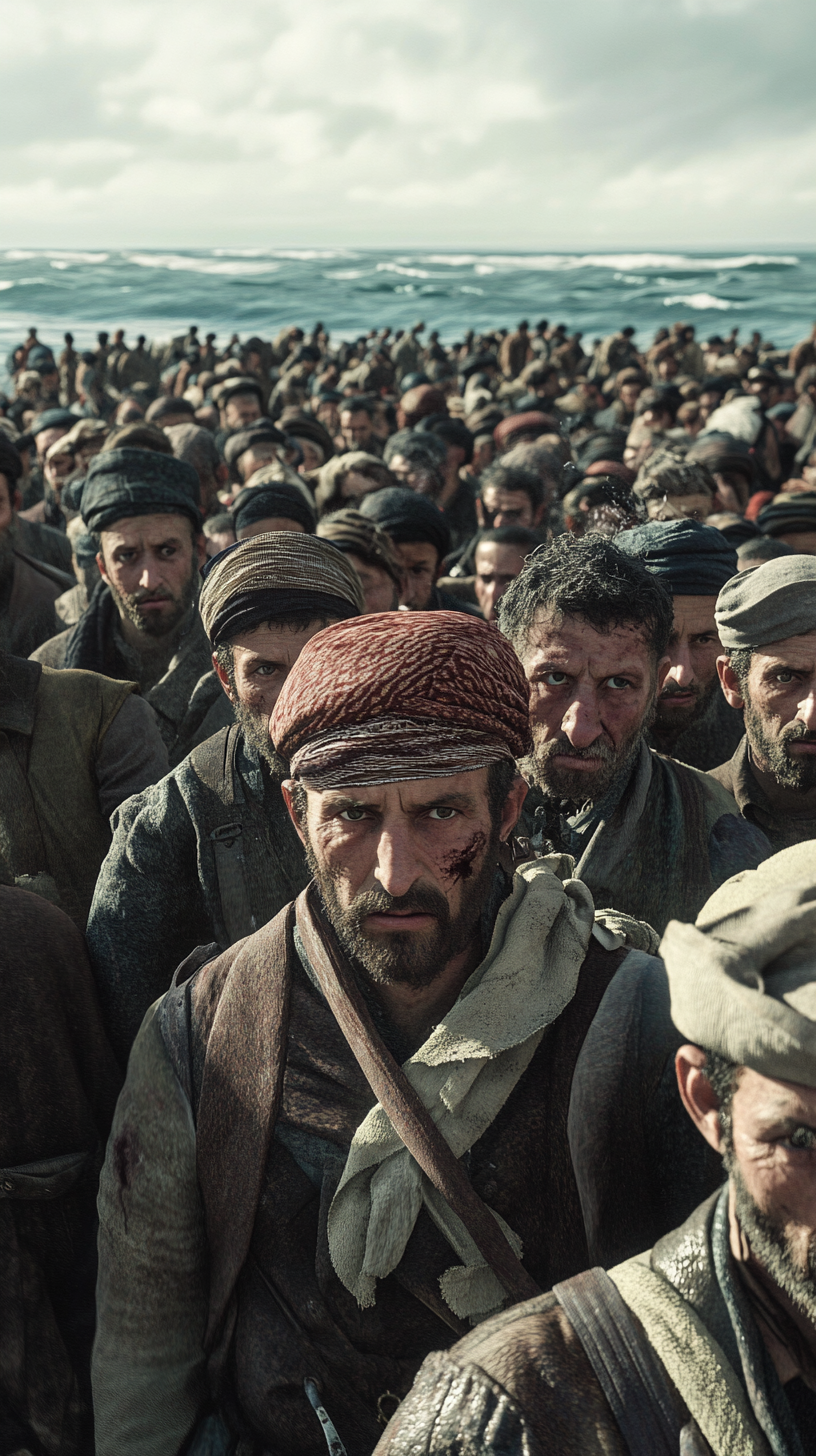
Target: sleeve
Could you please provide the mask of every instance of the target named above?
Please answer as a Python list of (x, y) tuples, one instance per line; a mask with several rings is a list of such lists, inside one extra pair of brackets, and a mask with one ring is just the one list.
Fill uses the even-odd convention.
[(118, 1058), (124, 1064), (146, 1009), (168, 989), (177, 965), (198, 945), (214, 940), (212, 925), (200, 886), (196, 830), (174, 774), (170, 774), (151, 788), (127, 801), (113, 817), (113, 839), (98, 878), (85, 933), (107, 1031)]
[(99, 1195), (99, 1268), (97, 1288), (97, 1328), (92, 1364), (97, 1456), (176, 1456), (206, 1404), (207, 1390), (203, 1339), (207, 1308), (207, 1255), (204, 1213), (196, 1177), (195, 1136), (191, 1110), (169, 1062), (157, 1021), (158, 1005), (147, 1013), (131, 1055), (125, 1084), (119, 1099), (102, 1172)]
[(167, 750), (159, 730), (155, 714), (147, 701), (132, 692), (123, 702), (102, 740), (95, 766), (100, 811), (106, 819), (129, 797), (156, 783), (168, 773), (170, 768)]
[(734, 875), (746, 869), (755, 869), (773, 853), (770, 843), (762, 831), (749, 821), (735, 814), (724, 814), (713, 825), (709, 839), (709, 861), (712, 878), (716, 889)]

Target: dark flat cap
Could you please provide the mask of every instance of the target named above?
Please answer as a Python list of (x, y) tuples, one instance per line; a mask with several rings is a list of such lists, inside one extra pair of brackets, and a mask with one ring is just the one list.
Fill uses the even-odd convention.
[(151, 403), (146, 411), (145, 418), (148, 422), (160, 424), (161, 420), (172, 416), (183, 415), (193, 419), (195, 412), (194, 407), (190, 400), (176, 396), (162, 396)]
[(357, 506), (362, 515), (375, 521), (391, 538), (397, 544), (412, 542), (428, 542), (436, 547), (441, 560), (450, 550), (451, 539), (449, 527), (439, 508), (429, 499), (406, 488), (389, 487), (364, 495)]
[(82, 487), (80, 510), (87, 529), (96, 534), (123, 518), (153, 514), (185, 514), (191, 519), (197, 531), (201, 531), (202, 519), (199, 507), (199, 479), (194, 469), (187, 463), (156, 451), (122, 448), (96, 454), (91, 462)]
[(297, 522), (309, 534), (314, 533), (316, 524), (316, 511), (307, 498), (306, 491), (294, 485), (282, 482), (246, 488), (240, 492), (233, 503), (232, 514), (236, 532), (261, 520), (275, 517), (284, 518)]
[(638, 557), (652, 574), (658, 577), (673, 595), (717, 596), (725, 584), (738, 571), (736, 551), (720, 531), (691, 519), (660, 522), (653, 521), (619, 533), (615, 538), (615, 545), (629, 554)]
[(773, 537), (791, 533), (816, 532), (816, 491), (812, 492), (794, 492), (778, 494), (760, 511), (756, 519), (757, 526), (763, 534)]
[(212, 393), (214, 402), (221, 406), (225, 405), (229, 398), (242, 394), (254, 394), (263, 405), (263, 388), (261, 384), (256, 378), (248, 376), (229, 376), (214, 388)]
[(711, 472), (726, 471), (737, 471), (745, 475), (750, 483), (754, 479), (755, 469), (754, 462), (750, 447), (746, 441), (728, 433), (718, 431), (699, 436), (686, 455), (687, 461), (706, 465)]
[(77, 422), (78, 416), (69, 410), (61, 408), (54, 408), (44, 410), (34, 418), (29, 427), (29, 434), (33, 437), (46, 430), (61, 428), (69, 431)]
[(229, 436), (224, 446), (224, 457), (227, 464), (233, 466), (244, 452), (252, 448), (255, 443), (270, 442), (282, 447), (286, 447), (286, 436), (267, 418), (263, 418)]

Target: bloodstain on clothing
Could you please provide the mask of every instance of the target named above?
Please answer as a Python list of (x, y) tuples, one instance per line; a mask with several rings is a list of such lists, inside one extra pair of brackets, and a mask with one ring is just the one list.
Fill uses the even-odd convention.
[(453, 852), (441, 866), (443, 874), (454, 881), (469, 879), (473, 873), (473, 863), (484, 850), (487, 841), (484, 831), (478, 830), (464, 847)]
[(124, 1195), (130, 1188), (139, 1157), (137, 1136), (135, 1130), (126, 1125), (114, 1140), (112, 1147), (112, 1160), (118, 1188), (120, 1206), (127, 1231), (127, 1212), (124, 1199)]

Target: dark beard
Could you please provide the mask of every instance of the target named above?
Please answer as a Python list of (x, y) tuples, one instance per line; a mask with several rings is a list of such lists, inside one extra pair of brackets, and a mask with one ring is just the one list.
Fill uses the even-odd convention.
[(719, 681), (716, 672), (708, 685), (698, 684), (693, 688), (695, 699), (691, 707), (680, 710), (674, 710), (672, 701), (673, 693), (661, 694), (658, 700), (655, 720), (652, 726), (652, 734), (657, 740), (672, 742), (693, 726), (699, 724), (709, 712), (720, 689)]
[[(597, 803), (603, 798), (616, 778), (634, 765), (644, 733), (650, 725), (651, 717), (643, 723), (616, 749), (609, 744), (597, 743), (583, 749), (573, 748), (566, 736), (562, 735), (541, 745), (534, 742), (533, 758), (536, 782), (549, 797), (573, 804), (578, 808), (587, 803)], [(591, 773), (575, 769), (559, 769), (550, 761), (559, 754), (586, 759), (600, 759), (603, 766)]]
[(0, 585), (5, 585), (13, 577), (15, 561), (13, 536), (11, 531), (7, 531), (0, 534)]
[[(355, 965), (373, 985), (403, 984), (418, 989), (428, 987), (439, 977), (449, 960), (469, 945), (478, 929), (483, 908), (489, 899), (497, 860), (498, 834), (494, 831), (487, 845), (479, 872), (475, 874), (462, 873), (462, 899), (459, 911), (452, 919), (447, 898), (432, 887), (418, 885), (402, 897), (393, 897), (383, 890), (361, 893), (346, 909), (340, 904), (334, 879), (317, 860), (309, 843), (306, 847), (308, 865), (317, 883), (330, 921), (344, 949)], [(382, 933), (376, 936), (366, 935), (363, 926), (365, 918), (371, 914), (410, 910), (434, 915), (437, 925), (428, 932)]]
[[(245, 740), (256, 748), (275, 778), (281, 781), (288, 776), (288, 766), (285, 760), (277, 754), (269, 736), (269, 726), (270, 714), (264, 710), (260, 711), (252, 709), (238, 699), (237, 693), (232, 705), (235, 719), (243, 734)], [(230, 679), (235, 693), (234, 682)]]
[(162, 618), (152, 614), (146, 617), (139, 612), (138, 603), (145, 598), (145, 593), (133, 594), (119, 593), (113, 584), (109, 582), (109, 587), (120, 614), (146, 636), (158, 638), (170, 635), (181, 623), (195, 600), (199, 584), (199, 577), (197, 569), (195, 569), (177, 598), (165, 598), (174, 602), (174, 610)]
[(730, 1143), (724, 1148), (724, 1162), (734, 1189), (734, 1206), (742, 1230), (757, 1261), (780, 1289), (805, 1316), (810, 1321), (816, 1324), (816, 1237), (812, 1238), (808, 1249), (806, 1270), (798, 1262), (782, 1227), (760, 1209), (745, 1186)]
[(798, 741), (816, 743), (816, 734), (809, 732), (802, 722), (789, 723), (774, 737), (770, 736), (763, 720), (743, 690), (744, 702), (744, 716), (747, 736), (753, 752), (767, 767), (780, 787), (804, 793), (816, 788), (816, 756), (792, 757), (789, 752), (788, 745)]

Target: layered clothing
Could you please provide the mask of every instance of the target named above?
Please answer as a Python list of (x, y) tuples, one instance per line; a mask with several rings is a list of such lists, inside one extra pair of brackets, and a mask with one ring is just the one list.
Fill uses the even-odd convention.
[(745, 820), (755, 825), (766, 836), (775, 852), (799, 843), (816, 838), (816, 814), (810, 817), (792, 817), (775, 810), (753, 771), (748, 736), (743, 736), (737, 745), (730, 760), (709, 770), (711, 776), (733, 796)]

